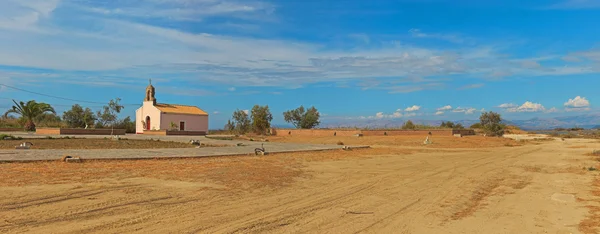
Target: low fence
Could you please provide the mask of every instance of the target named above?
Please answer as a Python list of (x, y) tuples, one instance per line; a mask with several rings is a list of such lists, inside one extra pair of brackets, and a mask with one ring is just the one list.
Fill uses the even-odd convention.
[(13, 132), (20, 131), (24, 131), (24, 129), (22, 128), (0, 128), (0, 132)]
[(126, 129), (87, 129), (65, 128), (36, 128), (36, 134), (45, 135), (126, 135)]
[(469, 135), (475, 135), (475, 131), (470, 129), (455, 130), (447, 129), (418, 130), (346, 130), (324, 129), (271, 129), (271, 134), (279, 136), (312, 136), (316, 137), (333, 136), (353, 136), (358, 134), (362, 134), (364, 136), (424, 136), (429, 134), (439, 136), (451, 136), (455, 134), (460, 134), (464, 136)]
[(194, 136), (203, 136), (208, 134), (204, 131), (181, 131), (161, 130), (144, 130), (143, 133), (145, 135), (158, 135), (162, 136), (173, 135), (182, 135), (187, 136), (185, 135)]

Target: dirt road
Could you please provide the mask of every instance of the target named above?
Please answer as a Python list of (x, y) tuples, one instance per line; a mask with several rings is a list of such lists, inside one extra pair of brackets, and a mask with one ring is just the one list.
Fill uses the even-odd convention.
[[(18, 176), (0, 186), (0, 232), (67, 233), (432, 233), (595, 233), (598, 220), (590, 219), (589, 206), (598, 205), (598, 198), (593, 195), (592, 181), (600, 173), (582, 169), (598, 165), (588, 153), (600, 145), (587, 140), (570, 139), (566, 141), (548, 141), (516, 147), (501, 147), (457, 150), (433, 149), (415, 152), (389, 147), (347, 152), (324, 152), (305, 154), (274, 155), (267, 158), (244, 157), (215, 159), (175, 160), (153, 162), (130, 161), (110, 166), (101, 162), (77, 165), (58, 166), (50, 163), (15, 164), (0, 164), (0, 176)], [(40, 178), (62, 175), (71, 171), (87, 173), (71, 173), (72, 179), (50, 180)], [(172, 169), (162, 167), (168, 162)]]

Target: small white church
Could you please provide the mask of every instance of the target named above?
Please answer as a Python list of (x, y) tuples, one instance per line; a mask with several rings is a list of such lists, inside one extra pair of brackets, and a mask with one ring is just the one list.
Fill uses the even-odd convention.
[(176, 131), (186, 131), (181, 133), (184, 135), (206, 135), (208, 131), (208, 113), (195, 106), (171, 104), (157, 103), (155, 96), (155, 89), (150, 82), (146, 89), (145, 98), (142, 106), (136, 110), (136, 134), (142, 134), (146, 131), (166, 130), (171, 132)]

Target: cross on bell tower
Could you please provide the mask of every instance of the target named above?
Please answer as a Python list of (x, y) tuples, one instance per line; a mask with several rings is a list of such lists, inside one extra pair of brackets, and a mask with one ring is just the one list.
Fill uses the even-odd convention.
[(149, 84), (146, 89), (146, 93), (144, 101), (152, 101), (154, 106), (155, 104), (156, 106), (155, 89), (151, 83), (151, 79), (149, 79)]

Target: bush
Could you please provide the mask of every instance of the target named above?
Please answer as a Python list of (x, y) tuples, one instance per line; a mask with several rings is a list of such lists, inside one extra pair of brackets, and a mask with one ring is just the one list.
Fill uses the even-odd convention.
[(344, 145), (344, 143), (340, 141), (339, 142), (338, 140), (337, 145)]
[(20, 137), (16, 137), (12, 135), (2, 134), (0, 134), (0, 140), (22, 140), (22, 138)]
[(600, 156), (600, 150), (594, 150), (592, 153), (592, 155), (596, 156)]
[(485, 133), (490, 136), (496, 136), (500, 137), (504, 135), (505, 131), (506, 125), (503, 124), (502, 121), (500, 114), (491, 111), (489, 112), (485, 112), (481, 114), (480, 119), (480, 123), (482, 126)]
[(416, 127), (412, 121), (410, 120), (409, 120), (403, 124), (402, 129), (405, 130), (412, 130), (416, 129)]

